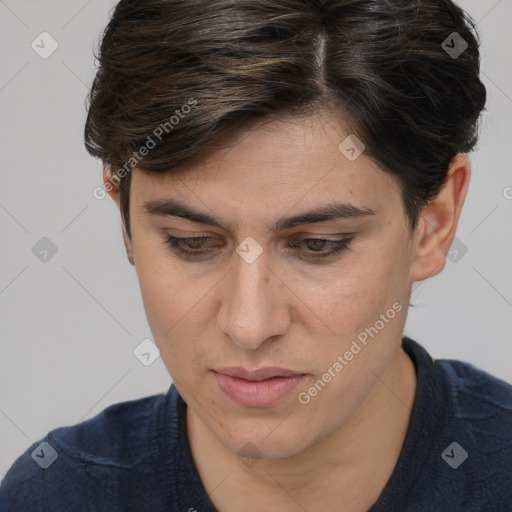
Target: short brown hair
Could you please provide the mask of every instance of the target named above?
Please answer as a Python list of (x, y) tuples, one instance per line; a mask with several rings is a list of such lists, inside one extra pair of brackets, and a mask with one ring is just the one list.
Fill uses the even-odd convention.
[[(478, 118), (485, 104), (486, 90), (479, 78), (480, 59), (478, 34), (470, 15), (448, 0), (124, 0), (118, 3), (103, 34), (98, 58), (99, 65), (88, 99), (88, 114), (84, 132), (86, 149), (114, 171), (124, 168), (119, 184), (122, 218), (130, 237), (129, 193), (134, 152), (144, 146), (159, 125), (168, 127), (153, 148), (135, 163), (145, 172), (164, 172), (212, 148), (216, 139), (245, 121), (258, 116), (303, 115), (327, 108), (343, 113), (356, 135), (366, 146), (365, 154), (374, 160), (383, 171), (396, 175), (401, 183), (404, 208), (413, 231), (422, 207), (438, 193), (446, 178), (449, 161), (456, 154), (469, 152), (476, 145)], [(454, 47), (455, 39), (468, 47), (457, 57), (445, 49), (443, 41)], [(192, 101), (196, 101), (193, 110), (179, 117), (179, 124), (169, 120)]]

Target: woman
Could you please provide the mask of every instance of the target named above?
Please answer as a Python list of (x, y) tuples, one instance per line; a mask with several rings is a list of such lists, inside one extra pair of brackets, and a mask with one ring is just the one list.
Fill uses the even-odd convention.
[[(479, 76), (478, 38), (467, 15), (449, 0), (240, 0), (122, 0), (116, 7), (102, 39), (98, 70), (91, 92), (85, 135), (86, 149), (104, 163), (104, 185), (95, 195), (109, 194), (120, 208), (127, 255), (138, 275), (147, 318), (160, 354), (174, 381), (168, 393), (113, 405), (91, 420), (50, 432), (16, 461), (0, 488), (2, 511), (37, 510), (228, 511), (506, 511), (512, 506), (511, 437), (512, 386), (460, 360), (433, 360), (421, 345), (403, 335), (412, 283), (434, 276), (444, 268), (468, 187), (471, 169), (466, 155), (477, 143), (477, 122), (487, 94)], [(152, 357), (150, 345), (141, 357)]]

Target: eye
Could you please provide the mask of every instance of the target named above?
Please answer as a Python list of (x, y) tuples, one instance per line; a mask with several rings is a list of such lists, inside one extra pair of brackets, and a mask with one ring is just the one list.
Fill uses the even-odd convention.
[(211, 250), (204, 250), (203, 246), (206, 241), (211, 240), (211, 237), (206, 236), (183, 238), (175, 237), (167, 233), (165, 243), (169, 245), (174, 252), (186, 257), (196, 255), (203, 254), (207, 252), (211, 252)]
[[(287, 244), (291, 248), (296, 248), (304, 244), (310, 249), (303, 251), (307, 253), (306, 257), (311, 258), (327, 258), (339, 254), (343, 251), (348, 249), (353, 237), (346, 236), (345, 238), (332, 240), (323, 238), (304, 238), (292, 244)], [(170, 247), (172, 251), (188, 260), (198, 256), (202, 256), (212, 252), (215, 248), (204, 249), (204, 245), (213, 238), (206, 236), (183, 238), (175, 237), (167, 233), (165, 243)], [(327, 247), (331, 249), (325, 250), (321, 250)]]
[[(346, 238), (333, 240), (322, 238), (304, 238), (297, 243), (289, 246), (291, 247), (295, 247), (304, 243), (309, 249), (307, 257), (315, 259), (316, 258), (327, 258), (338, 254), (348, 249), (353, 237), (344, 237)], [(332, 248), (326, 251), (321, 250), (326, 247)]]

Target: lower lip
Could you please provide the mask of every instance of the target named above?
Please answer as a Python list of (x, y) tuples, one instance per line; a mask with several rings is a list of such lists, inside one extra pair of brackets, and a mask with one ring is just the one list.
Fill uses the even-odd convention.
[(216, 378), (220, 389), (236, 403), (242, 406), (260, 408), (273, 406), (290, 394), (305, 378), (305, 375), (299, 375), (287, 377), (276, 377), (262, 381), (251, 381), (214, 372)]

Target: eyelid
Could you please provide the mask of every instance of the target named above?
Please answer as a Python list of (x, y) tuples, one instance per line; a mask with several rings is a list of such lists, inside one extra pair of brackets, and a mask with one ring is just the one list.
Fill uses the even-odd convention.
[[(288, 247), (292, 246), (292, 244), (299, 244), (304, 241), (317, 240), (334, 243), (346, 242), (350, 243), (354, 236), (354, 233), (349, 233), (327, 234), (328, 235), (318, 234), (312, 235), (310, 234), (298, 233), (289, 237)], [(211, 245), (204, 250), (214, 249), (225, 244), (216, 237), (209, 234), (198, 234), (177, 236), (165, 231), (164, 237), (167, 244), (171, 240), (178, 242), (182, 242), (191, 239), (206, 239), (204, 243), (209, 244)], [(199, 253), (201, 249), (196, 249), (195, 252)]]
[[(319, 263), (323, 260), (327, 262), (331, 259), (347, 251), (351, 250), (350, 245), (354, 238), (354, 233), (348, 234), (345, 233), (343, 237), (335, 239), (325, 238), (326, 235), (313, 237), (309, 236), (296, 237), (295, 243), (288, 243), (287, 247), (293, 249), (300, 248), (301, 243), (305, 241), (318, 240), (324, 242), (331, 247), (329, 250), (314, 251), (305, 249), (301, 250), (302, 253), (306, 253), (305, 259), (311, 261), (318, 260)], [(178, 244), (185, 243), (191, 239), (213, 239), (209, 236), (177, 237), (167, 233), (164, 243), (174, 253), (185, 260), (192, 262), (202, 261), (201, 258), (215, 251), (217, 247), (201, 248), (190, 248), (186, 249)]]

